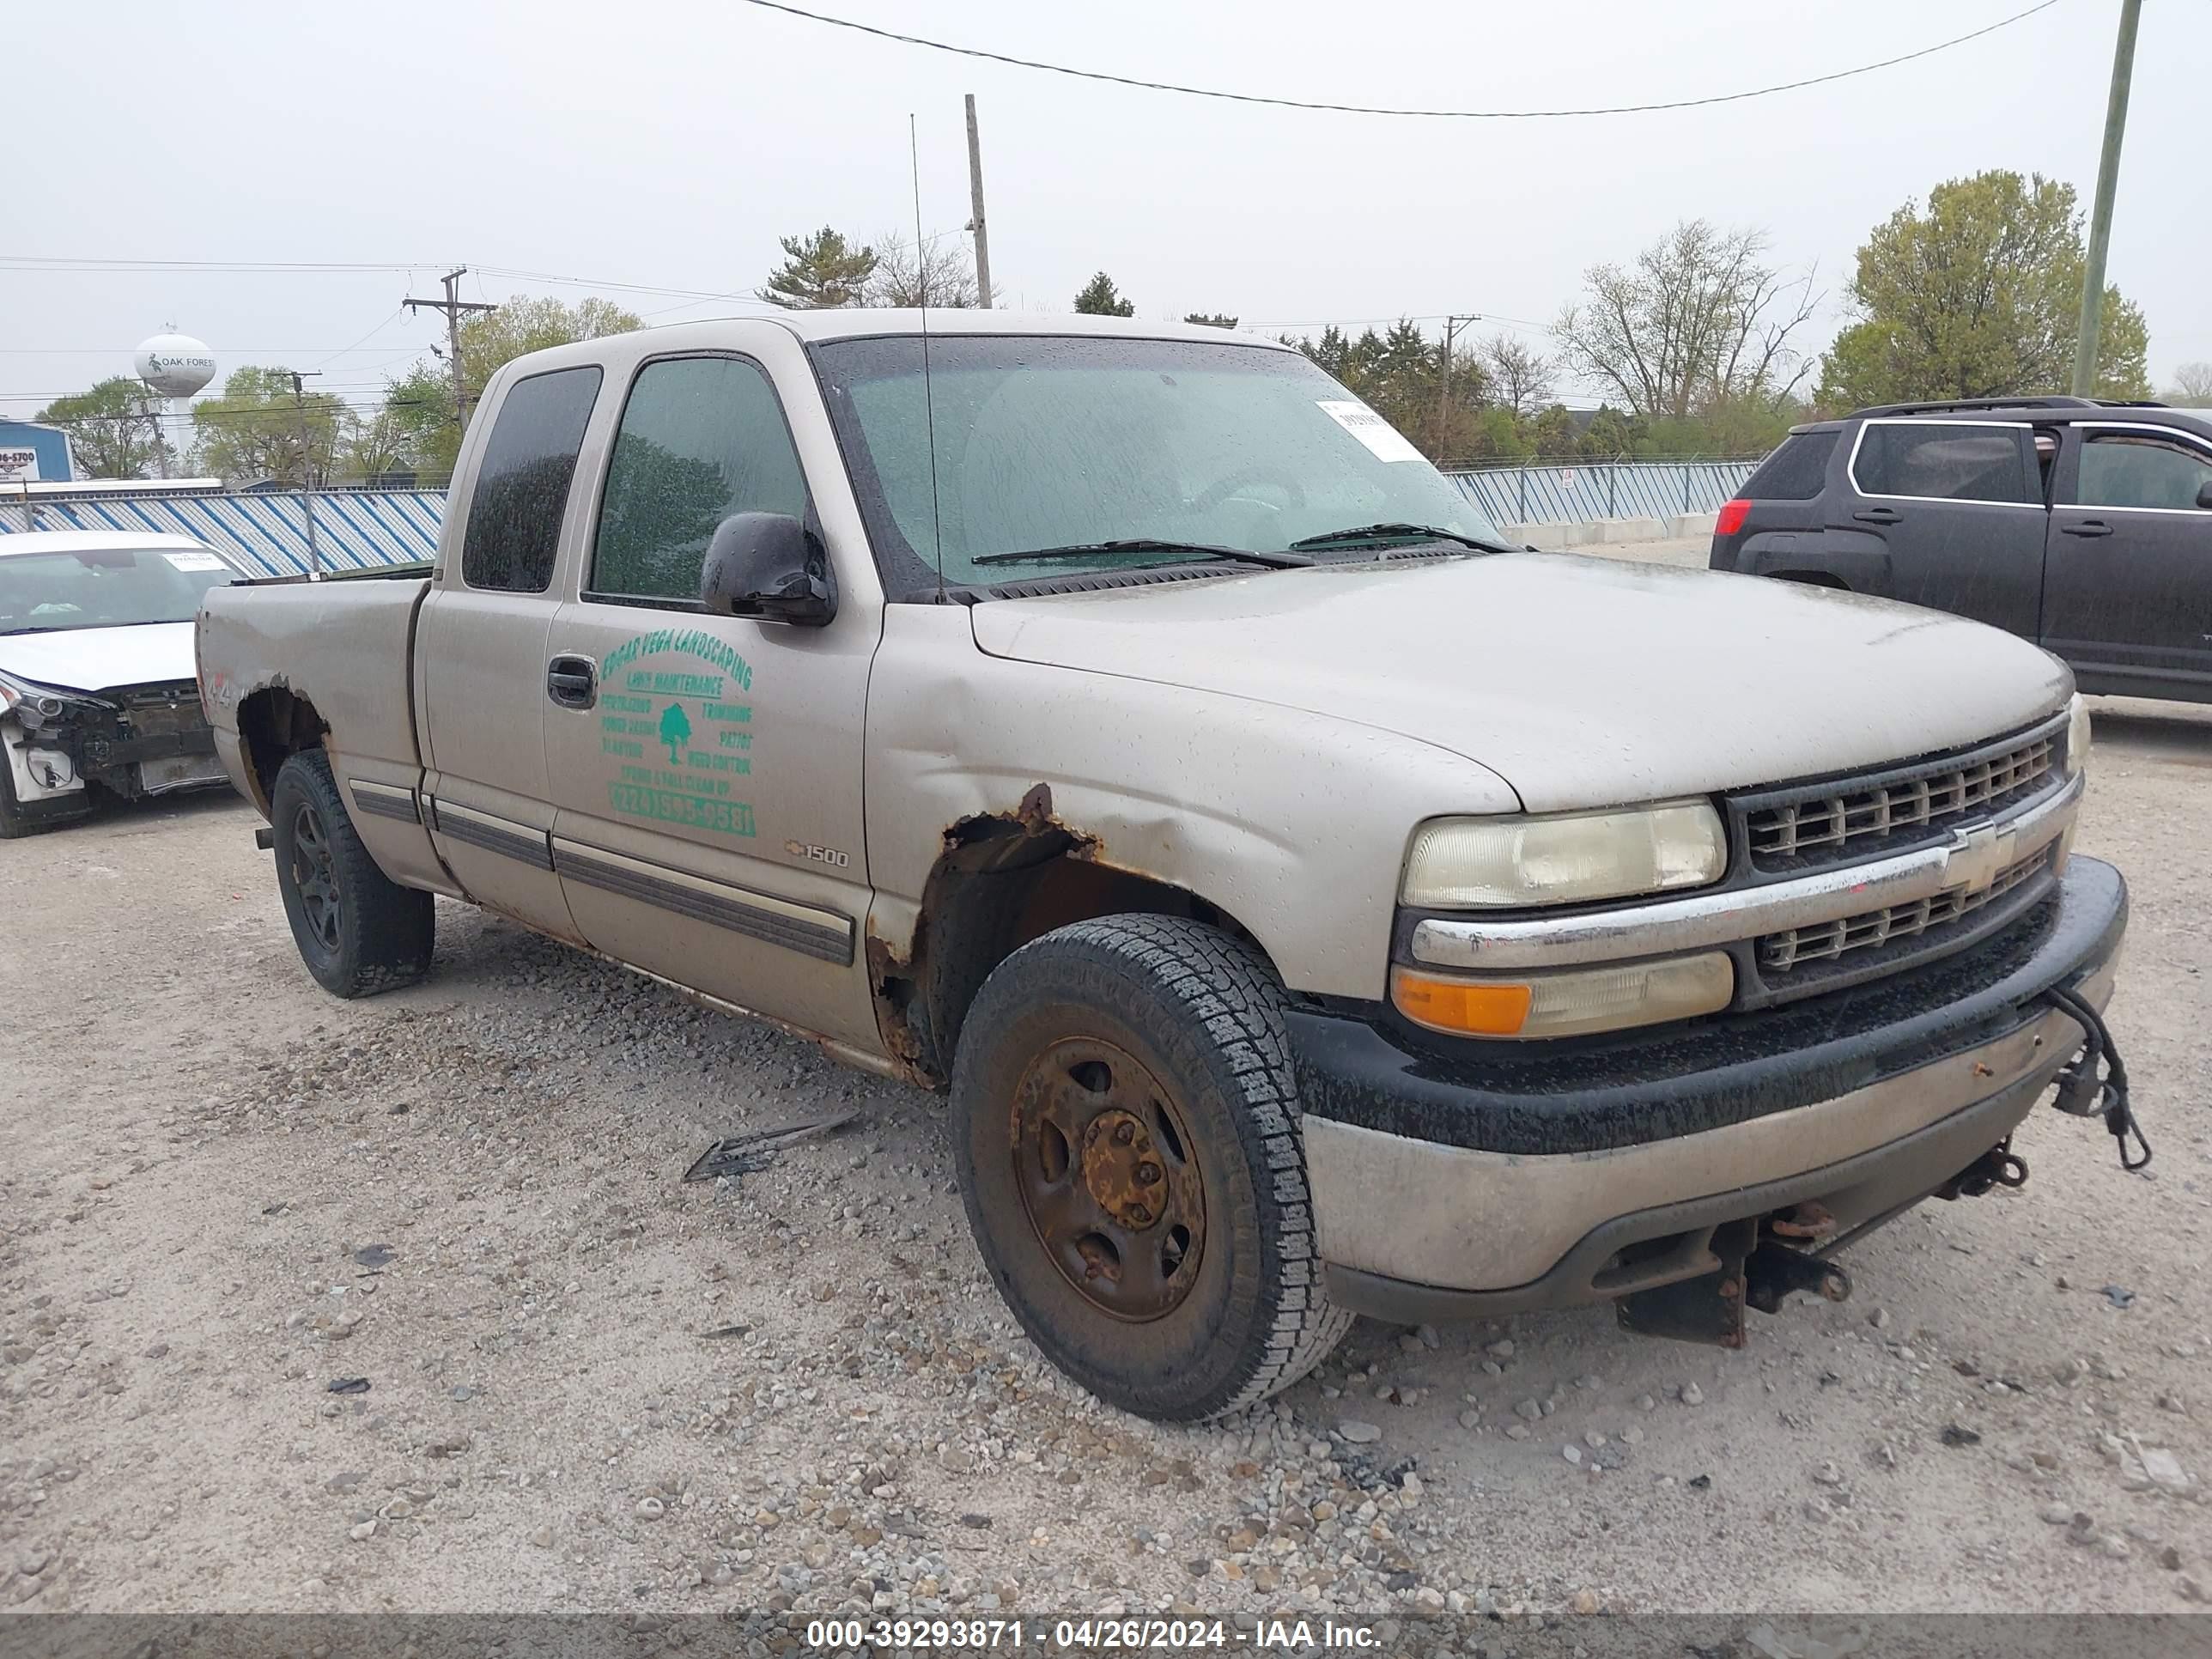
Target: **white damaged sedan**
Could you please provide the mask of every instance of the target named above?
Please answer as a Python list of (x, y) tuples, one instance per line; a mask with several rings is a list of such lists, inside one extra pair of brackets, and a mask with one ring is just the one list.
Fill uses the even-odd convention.
[(0, 838), (21, 836), (90, 812), (95, 787), (127, 799), (225, 782), (198, 695), (194, 659), (194, 616), (207, 589), (236, 580), (240, 573), (209, 546), (179, 535), (69, 531), (0, 536)]

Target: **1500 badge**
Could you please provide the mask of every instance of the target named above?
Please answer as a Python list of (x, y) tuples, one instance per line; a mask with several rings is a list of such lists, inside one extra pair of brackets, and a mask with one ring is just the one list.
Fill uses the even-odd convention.
[(786, 854), (795, 859), (813, 862), (832, 868), (842, 870), (850, 867), (849, 854), (837, 849), (794, 840), (787, 840), (783, 844)]

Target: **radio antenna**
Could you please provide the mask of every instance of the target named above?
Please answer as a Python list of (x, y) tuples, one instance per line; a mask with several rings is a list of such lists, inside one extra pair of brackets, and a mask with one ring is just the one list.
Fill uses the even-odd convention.
[(926, 422), (932, 495), (933, 557), (937, 577), (937, 603), (946, 603), (942, 551), (941, 520), (934, 429), (928, 324), (929, 282), (927, 250), (923, 237), (918, 166), (918, 144), (915, 114), (909, 112), (910, 161), (916, 230), (915, 258), (920, 309)]

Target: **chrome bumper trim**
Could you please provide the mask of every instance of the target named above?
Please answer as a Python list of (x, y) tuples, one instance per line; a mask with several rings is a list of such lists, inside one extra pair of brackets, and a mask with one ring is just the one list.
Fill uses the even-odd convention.
[(1948, 842), (1874, 861), (1834, 868), (1751, 889), (1714, 892), (1637, 905), (1632, 908), (1550, 918), (1422, 920), (1414, 928), (1411, 947), (1415, 960), (1434, 967), (1483, 970), (1566, 966), (1640, 957), (1723, 945), (1789, 929), (1837, 921), (1891, 905), (1930, 898), (1953, 888), (1987, 885), (2002, 869), (2057, 840), (2073, 824), (2085, 781), (2079, 774), (2051, 794), (2005, 819), (1954, 833)]
[[(1587, 1153), (1530, 1156), (1460, 1148), (1308, 1115), (1302, 1124), (1320, 1255), (1326, 1262), (1430, 1286), (1470, 1291), (1505, 1291), (1540, 1279), (1595, 1229), (1620, 1217), (1811, 1172), (1900, 1140), (2010, 1088), (2053, 1078), (2080, 1047), (2080, 1028), (2055, 1009), (1989, 1044), (1960, 1052), (1823, 1102), (1674, 1139)], [(2117, 958), (2100, 965), (2078, 988), (2100, 1011), (2112, 994)], [(1929, 1170), (1930, 1188), (1949, 1172)]]

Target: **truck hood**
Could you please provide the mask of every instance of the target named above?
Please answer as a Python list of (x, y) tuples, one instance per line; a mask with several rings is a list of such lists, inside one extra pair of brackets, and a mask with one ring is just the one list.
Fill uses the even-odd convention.
[(1571, 810), (1736, 788), (1874, 765), (1989, 738), (2056, 709), (2070, 690), (2070, 672), (2053, 657), (2007, 633), (1934, 611), (1759, 578), (1556, 554), (1341, 565), (981, 603), (969, 613), (980, 650), (1011, 659), (1188, 687), (1386, 729), (1453, 751), (1504, 776), (1531, 811)]
[(196, 677), (192, 621), (95, 629), (79, 629), (0, 636), (0, 673), (60, 689), (94, 692), (113, 687), (192, 681)]

